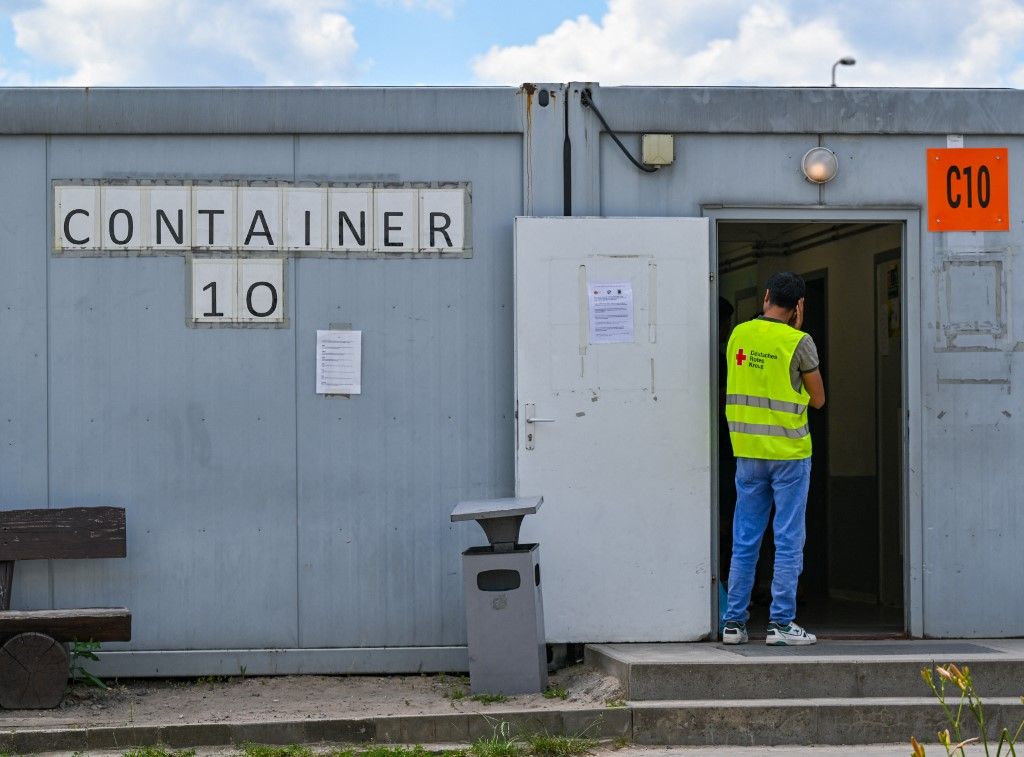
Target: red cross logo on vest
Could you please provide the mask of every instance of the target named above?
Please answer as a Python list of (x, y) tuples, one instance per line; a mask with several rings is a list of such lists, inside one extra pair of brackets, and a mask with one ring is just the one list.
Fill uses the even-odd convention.
[(742, 366), (744, 361), (747, 359), (747, 355), (745, 355), (742, 348), (740, 348), (736, 355), (736, 362), (738, 366)]

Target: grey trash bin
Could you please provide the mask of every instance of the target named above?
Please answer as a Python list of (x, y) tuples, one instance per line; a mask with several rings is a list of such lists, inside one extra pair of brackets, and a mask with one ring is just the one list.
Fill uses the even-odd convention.
[(484, 530), (491, 545), (471, 548), (463, 552), (464, 590), (467, 622), (471, 693), (513, 694), (542, 692), (547, 688), (547, 668), (538, 544), (518, 544), (520, 526), (525, 515), (535, 513), (543, 502), (543, 497), (526, 497), (460, 502), (451, 515), (452, 522), (476, 520)]

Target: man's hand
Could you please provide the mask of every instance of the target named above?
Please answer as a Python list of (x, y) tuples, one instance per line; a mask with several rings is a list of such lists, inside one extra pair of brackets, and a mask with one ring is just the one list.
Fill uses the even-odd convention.
[(816, 369), (810, 372), (802, 374), (802, 381), (805, 388), (810, 396), (810, 405), (817, 409), (821, 409), (825, 404), (825, 391), (820, 370)]

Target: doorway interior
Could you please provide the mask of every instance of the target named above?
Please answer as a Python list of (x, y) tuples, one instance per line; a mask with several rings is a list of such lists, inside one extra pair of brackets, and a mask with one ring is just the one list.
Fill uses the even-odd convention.
[[(717, 225), (718, 286), (721, 318), (729, 317), (729, 327), (718, 330), (724, 338), (731, 326), (759, 315), (768, 275), (786, 269), (801, 274), (807, 283), (804, 329), (816, 342), (827, 398), (825, 409), (808, 411), (813, 444), (812, 474), (807, 513), (807, 539), (798, 597), (798, 622), (825, 639), (905, 636), (904, 448), (905, 430), (901, 309), (904, 230), (902, 222), (786, 222), (718, 220)], [(727, 441), (719, 444), (719, 577), (727, 581), (732, 509), (735, 501), (734, 466)], [(768, 619), (773, 545), (769, 528), (762, 547), (749, 624), (752, 637), (764, 630)], [(718, 372), (725, 370), (720, 356)]]

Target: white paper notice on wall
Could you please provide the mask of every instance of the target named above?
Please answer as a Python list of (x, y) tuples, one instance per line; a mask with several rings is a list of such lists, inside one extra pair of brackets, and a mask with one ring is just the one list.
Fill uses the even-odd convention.
[(361, 331), (343, 330), (317, 330), (316, 359), (316, 394), (361, 394)]
[(588, 306), (590, 325), (590, 344), (629, 343), (634, 342), (634, 313), (632, 284), (628, 281), (609, 282), (605, 281), (593, 281), (588, 283)]

